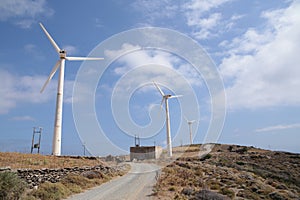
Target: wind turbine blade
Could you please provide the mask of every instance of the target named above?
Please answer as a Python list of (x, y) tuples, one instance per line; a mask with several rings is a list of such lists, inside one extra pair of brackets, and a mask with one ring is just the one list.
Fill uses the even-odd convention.
[(170, 98), (176, 98), (184, 96), (182, 95), (177, 95), (169, 97)]
[(42, 93), (47, 85), (54, 75), (60, 65), (60, 60), (58, 60), (52, 70), (50, 74), (49, 75), (48, 79), (47, 80), (43, 86), (40, 92), (41, 93)]
[(166, 96), (165, 95), (158, 85), (153, 81), (153, 83), (162, 96)]
[(163, 96), (160, 106), (162, 110), (163, 102), (165, 100), (165, 96), (164, 98)]
[(55, 49), (58, 53), (61, 51), (59, 47), (55, 42), (53, 38), (51, 36), (47, 31), (43, 25), (41, 24), (43, 23), (39, 23), (39, 24), (46, 35)]
[(66, 60), (75, 61), (91, 60), (102, 60), (105, 58), (101, 58), (87, 57), (66, 57)]

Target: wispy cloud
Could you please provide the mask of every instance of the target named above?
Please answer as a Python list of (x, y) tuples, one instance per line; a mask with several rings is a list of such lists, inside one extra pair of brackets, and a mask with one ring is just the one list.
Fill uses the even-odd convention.
[(36, 1), (28, 0), (2, 0), (0, 3), (0, 21), (11, 21), (22, 28), (29, 28), (35, 21), (37, 17), (44, 16), (49, 16), (53, 15), (54, 11), (50, 8), (47, 5), (47, 1), (45, 0), (34, 0)]
[[(129, 44), (123, 44), (121, 49), (115, 50), (106, 50), (105, 55), (111, 58), (115, 57), (117, 55), (125, 55), (118, 59), (118, 63), (120, 66), (114, 69), (115, 75), (121, 76), (125, 74), (134, 68), (143, 66), (148, 65), (154, 66), (149, 70), (145, 68), (145, 71), (141, 71), (140, 76), (134, 78), (138, 81), (142, 76), (144, 80), (150, 80), (149, 77), (153, 79), (160, 79), (163, 77), (170, 80), (175, 85), (180, 86), (180, 82), (172, 77), (174, 74), (170, 75), (170, 71), (176, 71), (177, 75), (185, 78), (191, 85), (200, 86), (203, 84), (200, 75), (192, 66), (184, 62), (179, 58), (169, 53), (161, 51), (149, 50), (131, 51), (135, 49), (140, 49), (140, 47)], [(163, 70), (162, 67), (170, 69)]]
[(25, 52), (31, 56), (35, 58), (34, 59), (40, 60), (45, 58), (45, 57), (40, 51), (37, 47), (36, 45), (32, 44), (26, 44), (24, 47)]
[(212, 38), (222, 32), (221, 30), (233, 25), (233, 21), (238, 20), (238, 17), (234, 17), (227, 20), (224, 20), (221, 13), (213, 10), (220, 7), (224, 4), (233, 0), (202, 0), (182, 1), (178, 1), (166, 0), (158, 1), (136, 0), (131, 4), (133, 8), (138, 12), (142, 13), (142, 16), (144, 16), (147, 25), (156, 25), (162, 24), (166, 27), (173, 26), (169, 23), (167, 24), (163, 24), (165, 19), (173, 19), (177, 22), (179, 21), (184, 23), (192, 29), (192, 35), (199, 40)]
[(72, 55), (73, 54), (77, 53), (78, 51), (78, 49), (74, 46), (70, 45), (66, 45), (62, 47), (63, 49), (67, 51), (67, 53)]
[(156, 1), (140, 0), (136, 0), (131, 4), (132, 8), (141, 13), (145, 16), (145, 20), (147, 21), (147, 24), (152, 24), (157, 23), (158, 19), (167, 18), (172, 18), (178, 15), (178, 10), (180, 10), (180, 5), (179, 1), (166, 0)]
[(23, 116), (16, 116), (11, 118), (10, 120), (17, 121), (34, 121), (36, 120), (32, 117), (27, 115)]
[[(19, 102), (44, 102), (49, 99), (50, 93), (46, 93), (45, 95), (41, 95), (39, 92), (43, 83), (47, 78), (43, 76), (20, 76), (13, 74), (8, 71), (4, 70), (0, 70), (0, 79), (2, 83), (0, 90), (0, 97), (1, 95), (0, 104), (0, 114), (8, 113), (11, 109), (16, 107)], [(49, 87), (54, 89), (54, 85), (50, 83)]]
[(213, 9), (221, 6), (223, 4), (231, 1), (233, 0), (194, 0), (187, 2), (184, 6), (187, 10), (194, 11), (198, 11), (199, 15), (203, 15), (202, 14), (209, 11)]
[(193, 36), (200, 40), (204, 39), (208, 39), (213, 37), (218, 36), (218, 34), (222, 32), (222, 27), (229, 27), (228, 23), (232, 25), (233, 21), (237, 20), (239, 18), (231, 18), (229, 21), (224, 19), (223, 18), (221, 13), (214, 11), (214, 9), (218, 8), (224, 4), (233, 1), (231, 0), (193, 0), (182, 5), (182, 9), (186, 18), (187, 25), (193, 29)]
[[(35, 75), (33, 76), (21, 76), (14, 74), (10, 73), (9, 71), (0, 69), (0, 78), (1, 82), (0, 93), (1, 98), (0, 99), (0, 114), (4, 114), (8, 113), (11, 109), (15, 108), (20, 103), (44, 103), (48, 101), (53, 97), (55, 97), (56, 85), (56, 81), (52, 80), (41, 95), (40, 90), (47, 78), (46, 76)], [(66, 100), (70, 99), (73, 83), (73, 81), (66, 80), (65, 83), (66, 88), (65, 97)]]
[(300, 128), (300, 123), (296, 123), (294, 124), (282, 125), (278, 125), (266, 127), (254, 130), (256, 131), (254, 132), (268, 132), (282, 130), (296, 128)]
[(97, 18), (95, 18), (95, 26), (98, 28), (103, 28), (104, 27), (103, 22), (101, 19)]

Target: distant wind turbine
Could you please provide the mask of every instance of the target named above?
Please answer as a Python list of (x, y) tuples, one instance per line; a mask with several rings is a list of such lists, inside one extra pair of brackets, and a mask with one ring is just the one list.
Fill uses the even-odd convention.
[(42, 93), (47, 85), (54, 75), (59, 67), (60, 67), (58, 82), (57, 92), (56, 109), (55, 117), (54, 130), (53, 138), (52, 155), (60, 156), (61, 154), (61, 139), (62, 121), (63, 99), (64, 78), (65, 64), (65, 60), (75, 61), (90, 60), (103, 60), (103, 58), (80, 57), (67, 57), (67, 53), (64, 49), (60, 49), (53, 39), (42, 24), (41, 22), (40, 25), (42, 29), (59, 55), (59, 59), (56, 63), (51, 72), (48, 78), (42, 88), (40, 92)]
[(166, 119), (166, 127), (167, 141), (167, 145), (169, 156), (170, 157), (172, 157), (172, 143), (171, 138), (170, 121), (169, 112), (168, 103), (168, 99), (180, 97), (183, 95), (179, 95), (173, 96), (169, 94), (164, 94), (160, 87), (153, 81), (153, 83), (162, 96), (161, 107), (163, 103), (163, 101), (165, 101), (165, 105)]
[(193, 144), (192, 135), (192, 124), (197, 120), (193, 120), (189, 121), (185, 116), (185, 119), (188, 124), (189, 128), (190, 140), (190, 144)]

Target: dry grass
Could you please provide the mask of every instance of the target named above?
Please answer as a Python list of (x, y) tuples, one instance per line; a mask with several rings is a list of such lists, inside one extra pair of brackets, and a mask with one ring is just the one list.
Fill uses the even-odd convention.
[(55, 183), (51, 183), (47, 182), (41, 184), (37, 190), (32, 190), (25, 195), (23, 199), (26, 200), (36, 200), (40, 199), (59, 200), (67, 197), (73, 194), (79, 193), (85, 191), (85, 190), (93, 187), (98, 186), (108, 181), (117, 176), (121, 176), (125, 174), (129, 171), (130, 167), (129, 165), (125, 165), (124, 171), (116, 171), (111, 173), (105, 174), (99, 171), (87, 171), (90, 173), (83, 173), (79, 175), (70, 174), (65, 177), (59, 182)]
[(47, 155), (33, 154), (28, 154), (9, 152), (0, 152), (0, 168), (9, 167), (12, 169), (30, 169), (53, 168), (63, 168), (67, 167), (86, 166), (93, 166), (101, 164), (104, 165), (104, 163), (97, 159), (91, 159), (87, 157), (77, 157), (59, 156), (61, 157)]
[[(70, 174), (63, 178), (60, 182), (54, 183), (47, 182), (43, 183), (39, 186), (37, 190), (31, 190), (27, 189), (23, 195), (21, 199), (27, 200), (46, 199), (50, 199), (57, 200), (65, 198), (70, 195), (76, 193), (82, 192), (87, 189), (101, 184), (108, 181), (114, 177), (121, 176), (125, 174), (129, 171), (130, 167), (129, 165), (124, 165), (121, 171), (118, 167), (118, 169), (110, 171), (104, 174), (100, 171), (87, 171), (80, 174), (81, 175)], [(95, 166), (99, 165), (106, 166), (114, 166), (117, 164), (115, 162), (111, 162), (108, 164), (100, 160), (93, 157), (88, 157), (54, 156), (35, 154), (27, 154), (7, 152), (0, 152), (0, 168), (6, 168), (8, 167), (14, 170), (19, 169), (25, 169), (60, 168), (67, 168), (89, 166)], [(18, 179), (17, 182), (21, 182), (23, 181)], [(0, 200), (1, 198), (1, 190), (0, 192)], [(1, 180), (0, 185), (1, 187)]]
[[(181, 154), (179, 158), (164, 168), (160, 177), (154, 189), (154, 193), (158, 199), (197, 199), (197, 195), (204, 195), (200, 192), (207, 191), (211, 191), (209, 195), (214, 196), (222, 195), (227, 198), (232, 199), (297, 199), (300, 195), (300, 155), (296, 154), (281, 152), (275, 152), (259, 149), (252, 147), (245, 147), (234, 145), (215, 145), (213, 149), (205, 159), (199, 157), (200, 146), (194, 145), (190, 147), (178, 147), (174, 148), (175, 156)], [(188, 150), (184, 153), (179, 151), (184, 150)]]
[(25, 199), (57, 199), (57, 200), (68, 197), (72, 194), (80, 193), (89, 188), (91, 188), (106, 182), (111, 179), (111, 176), (107, 176), (91, 178), (88, 178), (81, 175), (73, 175), (71, 174), (67, 176), (60, 182), (56, 183), (52, 183), (46, 182), (40, 185), (40, 186), (37, 190), (33, 190), (29, 193), (26, 195)]

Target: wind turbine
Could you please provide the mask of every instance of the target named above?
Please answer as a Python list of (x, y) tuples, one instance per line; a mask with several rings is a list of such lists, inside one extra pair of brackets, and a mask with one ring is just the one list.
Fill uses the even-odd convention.
[(161, 107), (163, 103), (163, 101), (165, 101), (165, 105), (166, 119), (166, 127), (167, 141), (167, 145), (169, 156), (170, 157), (172, 157), (172, 143), (171, 138), (170, 121), (169, 112), (168, 103), (168, 99), (180, 97), (183, 95), (177, 95), (173, 96), (169, 94), (164, 94), (160, 87), (153, 81), (153, 83), (162, 96), (163, 97), (161, 103)]
[(50, 35), (42, 24), (43, 23), (39, 23), (42, 29), (50, 41), (59, 56), (59, 59), (54, 66), (48, 78), (42, 88), (40, 92), (42, 93), (47, 85), (54, 75), (60, 66), (59, 74), (57, 90), (56, 109), (55, 116), (54, 131), (53, 138), (52, 155), (60, 156), (61, 154), (61, 139), (62, 121), (63, 99), (64, 78), (65, 64), (65, 60), (75, 61), (90, 60), (103, 60), (103, 58), (80, 57), (67, 57), (67, 52), (63, 49), (59, 48), (59, 46), (58, 46)]
[(192, 124), (197, 120), (193, 120), (189, 121), (185, 116), (185, 119), (188, 124), (189, 128), (190, 140), (190, 144), (193, 144), (192, 137)]

